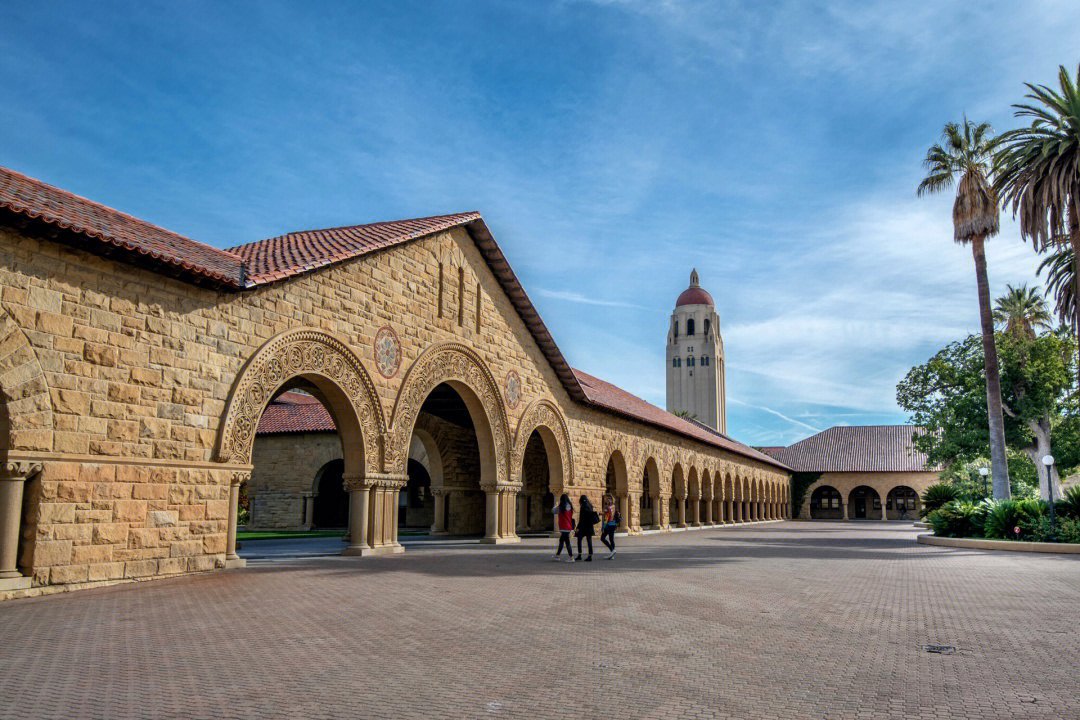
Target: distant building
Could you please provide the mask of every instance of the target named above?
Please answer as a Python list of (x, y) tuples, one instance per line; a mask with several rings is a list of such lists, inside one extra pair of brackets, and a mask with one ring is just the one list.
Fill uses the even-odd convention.
[(835, 426), (788, 447), (771, 447), (759, 448), (797, 472), (822, 474), (807, 490), (798, 517), (806, 519), (855, 519), (916, 520), (921, 494), (928, 486), (937, 482), (940, 468), (929, 464), (925, 455), (915, 449), (913, 439), (924, 430), (917, 426), (894, 425), (890, 426)]
[(724, 352), (718, 317), (712, 296), (700, 286), (698, 273), (695, 268), (690, 274), (690, 286), (679, 295), (672, 315), (667, 340), (666, 409), (670, 412), (686, 416), (710, 428), (727, 434)]

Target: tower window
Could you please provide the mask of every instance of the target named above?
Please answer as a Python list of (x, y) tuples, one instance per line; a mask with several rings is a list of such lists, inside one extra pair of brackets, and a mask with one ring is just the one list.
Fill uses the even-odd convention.
[(679, 330), (678, 321), (674, 319), (673, 324), (673, 334), (675, 338), (677, 338), (679, 334)]
[(686, 330), (688, 336), (693, 336), (695, 333), (695, 328), (694, 319), (691, 318), (687, 320), (687, 332)]
[(691, 356), (687, 358), (687, 366), (692, 368), (695, 364), (695, 357)]
[(681, 367), (680, 366), (680, 358), (676, 357), (672, 360), (673, 365), (671, 366), (675, 368)]
[(707, 336), (710, 330), (710, 319), (706, 318), (704, 321), (704, 332)]
[(709, 360), (708, 356), (702, 356), (700, 362), (701, 366), (708, 366), (709, 364)]

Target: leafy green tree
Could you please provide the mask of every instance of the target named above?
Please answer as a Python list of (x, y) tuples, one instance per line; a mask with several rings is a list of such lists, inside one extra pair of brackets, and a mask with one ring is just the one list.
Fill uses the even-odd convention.
[[(1052, 246), (1071, 248), (1073, 265), (1073, 295), (1080, 298), (1080, 69), (1075, 83), (1064, 66), (1059, 66), (1058, 91), (1044, 85), (1026, 84), (1028, 103), (1014, 105), (1016, 117), (1031, 118), (1031, 125), (1006, 132), (1001, 137), (995, 163), (997, 167), (996, 185), (1006, 205), (1011, 205), (1014, 216), (1019, 215), (1021, 236), (1031, 240), (1036, 250), (1040, 252)], [(1072, 326), (1080, 342), (1080, 305), (1074, 302)]]
[(1034, 338), (1037, 330), (1047, 330), (1051, 328), (1051, 319), (1045, 300), (1037, 288), (1028, 288), (1025, 284), (1017, 288), (1007, 284), (1007, 293), (996, 300), (993, 312), (993, 318), (1005, 333), (1015, 337)]
[[(1038, 459), (1051, 452), (1056, 438), (1061, 438), (1066, 453), (1061, 459), (1070, 462), (1075, 431), (1071, 401), (1068, 395), (1074, 376), (1072, 341), (1067, 332), (1058, 331), (1033, 338), (998, 335), (1002, 374), (1002, 405), (1005, 416), (1004, 428), (1008, 445), (1024, 453), (1039, 475), (1041, 486), (1057, 481), (1057, 467), (1067, 467), (1060, 459), (1052, 477), (1043, 477), (1044, 467)], [(983, 363), (979, 338), (971, 337), (949, 344), (926, 363), (912, 369), (897, 387), (897, 403), (911, 414), (912, 420), (931, 431), (915, 438), (916, 446), (928, 455), (930, 462), (949, 466), (983, 457), (988, 444), (986, 406), (981, 401), (981, 371)]]
[(928, 151), (923, 164), (928, 173), (916, 189), (919, 196), (949, 189), (959, 177), (953, 209), (954, 239), (957, 243), (970, 245), (974, 258), (985, 371), (985, 389), (994, 492), (995, 498), (1008, 498), (1010, 494), (998, 361), (996, 353), (984, 244), (987, 238), (997, 234), (999, 230), (998, 197), (990, 182), (994, 146), (993, 131), (989, 124), (969, 122), (965, 117), (962, 124), (947, 123), (943, 132), (943, 144), (935, 144)]

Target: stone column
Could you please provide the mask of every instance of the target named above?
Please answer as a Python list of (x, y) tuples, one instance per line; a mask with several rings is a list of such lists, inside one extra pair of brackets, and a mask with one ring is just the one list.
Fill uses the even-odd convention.
[(849, 520), (849, 503), (841, 502), (842, 514), (842, 520)]
[(0, 590), (12, 590), (30, 588), (32, 579), (21, 574), (17, 568), (18, 558), (18, 546), (21, 530), (22, 511), (25, 481), (41, 471), (42, 465), (38, 463), (19, 461), (7, 461), (0, 470)]
[(431, 534), (446, 534), (447, 530), (445, 522), (446, 518), (446, 513), (447, 491), (442, 487), (432, 487), (431, 492), (434, 497), (434, 513), (433, 524), (431, 530)]
[(713, 519), (713, 504), (711, 498), (706, 499), (706, 513), (705, 517), (704, 524), (710, 526), (714, 524)]
[(238, 556), (236, 552), (236, 540), (238, 513), (239, 491), (241, 484), (249, 480), (251, 475), (251, 471), (234, 471), (231, 476), (229, 495), (229, 508), (225, 562), (225, 569), (241, 568), (246, 566), (246, 561)]
[(633, 515), (628, 522), (628, 531), (633, 532), (639, 532), (642, 530), (641, 523), (641, 514), (640, 510), (641, 504), (641, 494), (634, 492), (627, 492), (627, 500), (628, 508)]
[(499, 536), (499, 523), (498, 519), (499, 503), (499, 491), (495, 488), (484, 488), (485, 496), (485, 534), (482, 542), (490, 543), (494, 543)]
[(630, 517), (629, 496), (625, 494), (618, 497), (617, 500), (621, 517), (621, 522), (617, 529), (619, 532), (629, 532), (630, 526)]
[(372, 473), (367, 475), (345, 475), (342, 480), (350, 498), (349, 530), (350, 544), (342, 551), (342, 555), (357, 556), (400, 553), (404, 551), (397, 538), (398, 496), (408, 479), (407, 475)]
[(349, 528), (348, 532), (349, 544), (341, 554), (360, 556), (370, 553), (371, 549), (368, 528), (368, 519), (371, 489), (362, 475), (343, 476), (344, 487), (349, 496)]
[(724, 501), (725, 505), (725, 515), (724, 519), (726, 524), (730, 524), (734, 523), (734, 515), (733, 500), (728, 499)]
[(691, 525), (694, 527), (701, 527), (700, 516), (700, 496), (691, 500)]
[(686, 506), (687, 502), (687, 498), (684, 496), (678, 498), (678, 527), (683, 528), (687, 528)]
[(485, 535), (480, 542), (491, 544), (519, 543), (520, 539), (516, 534), (516, 529), (513, 521), (517, 491), (521, 488), (520, 484), (504, 484), (484, 487), (486, 505), (485, 510)]
[(304, 512), (303, 530), (311, 530), (313, 526), (313, 514), (314, 496), (311, 492), (303, 493)]

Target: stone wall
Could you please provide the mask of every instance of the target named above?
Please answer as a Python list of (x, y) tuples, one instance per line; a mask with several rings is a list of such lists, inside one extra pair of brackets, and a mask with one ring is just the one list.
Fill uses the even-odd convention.
[[(226, 565), (231, 495), (251, 470), (250, 432), (262, 408), (248, 404), (273, 390), (265, 385), (275, 369), (295, 367), (326, 391), (341, 425), (346, 472), (355, 487), (371, 488), (370, 546), (397, 545), (388, 515), (405, 468), (414, 416), (427, 383), (455, 378), (482, 406), (491, 437), (481, 450), (480, 480), (501, 498), (487, 519), (512, 517), (527, 425), (539, 417), (556, 426), (563, 483), (599, 501), (607, 459), (617, 449), (627, 461), (632, 528), (636, 526), (641, 469), (649, 456), (658, 463), (662, 496), (668, 497), (675, 463), (733, 482), (734, 491), (763, 501), (768, 488), (776, 498), (786, 489), (786, 475), (775, 468), (648, 426), (572, 402), (466, 232), (460, 228), (244, 292), (216, 292), (8, 229), (0, 229), (0, 389), (7, 411), (9, 472), (30, 472), (18, 563), (36, 585), (67, 584), (203, 570)], [(375, 338), (397, 344), (391, 360), (375, 351)], [(464, 278), (439, 288), (440, 265), (443, 278)], [(500, 519), (497, 535), (513, 536)], [(483, 507), (483, 493), (469, 501)]]
[(251, 505), (250, 529), (268, 529), (291, 530), (307, 529), (306, 504), (318, 491), (316, 484), (319, 471), (326, 463), (342, 457), (341, 441), (336, 433), (317, 433), (262, 435), (256, 438), (253, 448), (251, 477), (246, 486)]
[[(871, 487), (878, 495), (881, 503), (876, 515), (871, 511), (866, 519), (887, 519), (881, 517), (880, 513), (885, 510), (888, 493), (896, 487), (905, 486), (912, 488), (920, 497), (927, 487), (938, 482), (938, 472), (932, 472), (877, 472), (855, 473), (825, 473), (808, 488), (798, 518), (807, 519), (811, 518), (810, 507), (811, 499), (814, 491), (823, 486), (833, 487), (840, 493), (842, 506), (840, 514), (841, 518), (852, 519), (854, 515), (849, 507), (852, 490), (860, 486)], [(914, 514), (904, 519), (915, 520)]]

